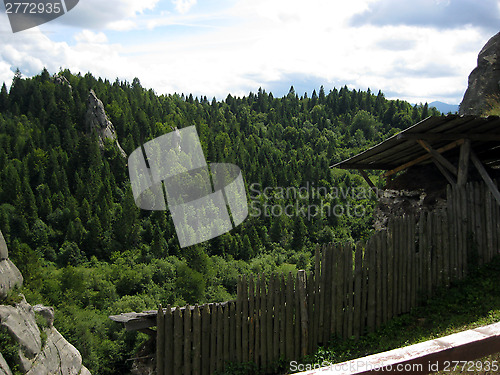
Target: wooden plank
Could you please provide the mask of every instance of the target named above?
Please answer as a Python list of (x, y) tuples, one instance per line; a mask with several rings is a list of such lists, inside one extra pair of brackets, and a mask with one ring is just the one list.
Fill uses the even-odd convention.
[(441, 153), (434, 149), (432, 147), (429, 143), (424, 140), (416, 140), (418, 144), (420, 144), (425, 150), (431, 154), (433, 158), (439, 162), (442, 165), (456, 176), (457, 176), (458, 172), (457, 168), (450, 162), (445, 158), (443, 157)]
[(279, 359), (279, 298), (276, 292), (276, 283), (277, 281), (273, 273), (270, 277), (269, 285), (268, 289), (269, 297), (267, 304), (270, 311), (268, 323), (268, 331), (272, 334), (269, 336), (268, 334), (268, 353), (270, 353), (270, 357), (268, 359), (269, 363)]
[(219, 303), (217, 303), (215, 312), (217, 316), (217, 322), (216, 345), (216, 350), (217, 356), (216, 365), (217, 371), (222, 371), (224, 364), (224, 355), (223, 338), (224, 334), (223, 327), (224, 323), (223, 320), (224, 318), (222, 305)]
[(382, 323), (385, 324), (388, 320), (388, 302), (387, 287), (388, 281), (387, 276), (388, 272), (387, 253), (387, 231), (381, 231), (381, 255), (382, 263), (381, 267), (382, 289)]
[(293, 320), (294, 310), (294, 299), (293, 280), (291, 272), (288, 275), (285, 285), (285, 341), (285, 359), (290, 360), (294, 358), (294, 344), (295, 340), (294, 335), (294, 324)]
[(322, 247), (321, 258), (321, 274), (319, 278), (319, 284), (320, 306), (319, 313), (318, 336), (318, 344), (322, 344), (325, 343), (325, 334), (324, 336), (325, 331), (324, 326), (325, 328), (325, 302), (326, 298), (325, 291), (325, 274), (327, 266), (326, 265), (326, 250), (327, 246), (326, 245)]
[(165, 360), (164, 354), (165, 342), (165, 323), (163, 309), (161, 305), (159, 305), (157, 316), (157, 327), (156, 350), (156, 357), (157, 375), (163, 375), (165, 372), (164, 360)]
[(462, 277), (465, 278), (468, 272), (467, 263), (468, 241), (467, 242), (468, 232), (468, 223), (469, 219), (467, 215), (467, 192), (466, 194), (467, 188), (463, 187), (459, 189), (460, 193), (460, 204), (459, 206), (461, 210), (461, 215), (460, 215), (462, 219), (461, 224), (461, 234), (462, 248), (461, 246), (462, 254)]
[(236, 345), (236, 356), (237, 362), (241, 363), (243, 361), (242, 348), (242, 321), (243, 301), (242, 280), (241, 275), (238, 280), (237, 289), (237, 296), (235, 317), (236, 335), (235, 333)]
[(280, 356), (286, 358), (286, 317), (285, 301), (286, 295), (285, 282), (285, 278), (283, 272), (279, 277), (279, 286), (280, 290), (279, 295), (280, 314), (279, 323), (279, 344), (280, 342), (279, 348)]
[(254, 361), (258, 367), (262, 366), (261, 353), (262, 348), (261, 339), (261, 324), (262, 320), (261, 303), (261, 279), (259, 274), (256, 278), (255, 297), (255, 311), (254, 316), (255, 338), (255, 356)]
[(201, 349), (201, 362), (202, 364), (201, 371), (203, 375), (210, 375), (210, 341), (210, 325), (211, 323), (210, 308), (208, 304), (203, 304), (201, 311), (202, 342)]
[(443, 176), (445, 177), (449, 184), (454, 185), (456, 184), (456, 181), (452, 175), (448, 172), (446, 168), (441, 165), (437, 160), (433, 159), (433, 161), (436, 166)]
[(400, 274), (401, 270), (399, 262), (400, 256), (400, 238), (400, 219), (392, 219), (393, 235), (394, 245), (393, 250), (394, 264), (393, 287), (394, 291), (393, 300), (393, 314), (396, 316), (401, 313), (400, 304)]
[(315, 349), (320, 341), (319, 336), (319, 312), (321, 308), (320, 299), (320, 279), (321, 275), (320, 262), (320, 246), (318, 245), (315, 249), (315, 259), (314, 282), (314, 316), (310, 318), (313, 319), (313, 333), (311, 339), (313, 346), (313, 350)]
[(232, 301), (233, 302), (229, 302), (227, 306), (229, 315), (229, 328), (228, 335), (229, 333), (228, 343), (229, 347), (228, 352), (230, 362), (231, 361), (235, 361), (237, 357), (236, 354), (236, 302)]
[(426, 300), (425, 295), (425, 280), (426, 276), (425, 253), (424, 247), (425, 245), (424, 231), (425, 225), (425, 212), (421, 211), (418, 224), (418, 256), (419, 260), (418, 275), (419, 284), (418, 285), (418, 303), (420, 304)]
[[(397, 167), (382, 174), (382, 177), (388, 177), (397, 173), (414, 165), (418, 164), (431, 158), (432, 156), (429, 152), (411, 161)], [(444, 146), (436, 150), (438, 153), (442, 153), (452, 149), (462, 144), (464, 140), (458, 140)], [(369, 168), (363, 168), (366, 169), (371, 169)], [(388, 169), (386, 168), (380, 168), (383, 169)]]
[(376, 286), (376, 320), (375, 318), (376, 327), (380, 327), (382, 323), (382, 312), (383, 314), (382, 305), (382, 279), (385, 275), (382, 274), (382, 267), (381, 244), (381, 233), (379, 232), (374, 234), (375, 240), (375, 247), (374, 245), (375, 253), (376, 280), (375, 278)]
[(248, 331), (249, 329), (248, 338), (248, 350), (249, 354), (248, 361), (251, 362), (255, 362), (255, 285), (254, 280), (252, 275), (250, 275), (248, 280), (249, 292), (248, 296), (249, 306)]
[(217, 345), (217, 326), (218, 322), (217, 305), (212, 303), (210, 306), (210, 315), (211, 319), (210, 324), (210, 360), (209, 364), (210, 368), (210, 374), (213, 374), (217, 369), (218, 356)]
[(393, 310), (394, 288), (394, 250), (393, 246), (394, 244), (393, 231), (391, 225), (392, 220), (388, 223), (387, 234), (387, 297), (387, 316), (390, 320), (394, 315)]
[(174, 342), (173, 315), (171, 305), (167, 305), (164, 315), (164, 324), (165, 338), (164, 357), (165, 359), (164, 364), (165, 368), (164, 375), (173, 375), (174, 373), (173, 365), (174, 347), (173, 348)]
[(346, 262), (345, 271), (346, 295), (345, 316), (348, 318), (343, 320), (347, 323), (344, 335), (345, 338), (351, 338), (353, 335), (353, 321), (354, 317), (353, 302), (354, 285), (353, 262), (353, 251), (354, 245), (350, 243), (345, 243), (345, 258)]
[(418, 268), (417, 257), (415, 244), (416, 236), (416, 223), (415, 216), (411, 215), (410, 218), (410, 231), (411, 231), (409, 240), (410, 244), (410, 251), (412, 263), (411, 270), (411, 299), (410, 308), (417, 306), (417, 280), (419, 275), (417, 274)]
[(334, 273), (333, 262), (334, 246), (331, 244), (324, 249), (325, 261), (325, 265), (323, 274), (324, 282), (325, 289), (323, 294), (325, 295), (324, 302), (324, 321), (323, 342), (326, 343), (330, 340), (331, 336), (331, 320), (332, 316), (333, 302), (329, 296), (331, 296), (332, 276), (333, 271)]
[(182, 313), (179, 307), (177, 307), (174, 312), (173, 317), (174, 337), (173, 360), (173, 374), (182, 374), (183, 366), (182, 367), (183, 361), (183, 322)]
[(376, 325), (376, 248), (375, 239), (373, 235), (369, 240), (367, 245), (368, 267), (368, 287), (367, 320), (367, 328), (369, 332), (373, 332)]
[(193, 354), (192, 359), (193, 365), (192, 369), (193, 371), (193, 375), (201, 375), (201, 341), (202, 337), (201, 332), (201, 316), (199, 306), (196, 304), (194, 308), (192, 316), (193, 324), (193, 337), (192, 335), (193, 343)]
[(274, 311), (273, 320), (273, 356), (272, 361), (280, 359), (280, 316), (281, 312), (280, 291), (280, 284), (279, 280), (278, 275), (271, 275), (273, 288), (273, 299), (272, 297)]
[(187, 305), (184, 311), (183, 316), (184, 335), (183, 340), (183, 354), (184, 370), (183, 375), (191, 375), (192, 364), (191, 360), (192, 352), (191, 353), (192, 348), (191, 335), (192, 331), (191, 312), (189, 305)]
[(228, 302), (223, 308), (223, 338), (222, 336), (223, 344), (223, 369), (226, 365), (229, 361), (235, 360), (230, 355), (230, 305)]
[(457, 261), (458, 245), (456, 231), (456, 224), (454, 215), (455, 213), (455, 201), (452, 187), (449, 184), (446, 190), (446, 199), (447, 203), (446, 212), (446, 220), (448, 228), (449, 243), (450, 265), (450, 282), (456, 281), (457, 277)]
[(367, 305), (368, 301), (368, 256), (367, 247), (368, 241), (363, 243), (363, 251), (362, 268), (361, 291), (361, 304), (360, 313), (361, 317), (360, 326), (360, 335), (364, 335), (367, 325), (367, 313), (368, 309)]
[[(294, 316), (293, 325), (294, 329), (293, 358), (297, 359), (300, 358), (301, 348), (302, 343), (301, 330), (301, 304), (299, 292), (299, 285), (298, 287), (299, 279), (299, 275), (300, 269), (295, 278), (295, 283), (293, 296), (294, 304)], [(306, 298), (305, 290), (304, 292), (304, 298)]]
[[(314, 280), (314, 275), (312, 272), (308, 274), (306, 272), (306, 289), (307, 297), (306, 299), (307, 307), (308, 328), (307, 332), (308, 344), (308, 348), (307, 352), (312, 353), (316, 350), (315, 345), (313, 341), (314, 337), (313, 335), (314, 325), (314, 303), (315, 299)], [(301, 320), (303, 317), (301, 314)]]
[(362, 289), (361, 285), (362, 281), (362, 254), (363, 248), (361, 242), (358, 242), (356, 246), (355, 253), (355, 258), (354, 265), (355, 263), (354, 286), (354, 297), (353, 306), (354, 310), (353, 323), (353, 334), (356, 338), (360, 337), (362, 333), (361, 328), (361, 307)]
[(471, 144), (470, 139), (465, 139), (460, 149), (459, 163), (457, 179), (457, 184), (464, 187), (467, 181), (470, 156)]
[(432, 213), (428, 213), (427, 218), (426, 249), (427, 279), (426, 283), (427, 285), (427, 293), (428, 298), (431, 298), (433, 289), (433, 283), (432, 285), (433, 277), (433, 271), (434, 273), (433, 264), (433, 235), (432, 237), (433, 231), (434, 221), (434, 217)]
[[(268, 297), (266, 289), (266, 280), (263, 274), (260, 274), (260, 282), (261, 306), (261, 330), (260, 334), (261, 338), (260, 340), (261, 354), (261, 364), (264, 369), (268, 364), (268, 351), (270, 351), (268, 348), (268, 343), (267, 330), (272, 331), (272, 323), (272, 319), (269, 315), (267, 303)], [(268, 325), (268, 320), (271, 324), (271, 325)]]
[(475, 152), (471, 149), (470, 152), (471, 159), (474, 165), (480, 174), (486, 184), (498, 203), (500, 204), (500, 192), (495, 184), (484, 167), (480, 160), (477, 156)]
[(408, 272), (408, 221), (406, 216), (403, 216), (401, 220), (400, 231), (400, 245), (401, 247), (399, 260), (400, 260), (400, 300), (400, 310), (403, 314), (407, 312), (407, 302), (408, 290), (407, 286)]
[(339, 337), (342, 335), (342, 315), (343, 307), (342, 286), (343, 272), (341, 272), (339, 268), (342, 263), (342, 248), (338, 245), (330, 245), (333, 246), (333, 251), (330, 262), (330, 269), (332, 270), (330, 295), (331, 307), (332, 310), (330, 320), (330, 335), (334, 334)]
[(242, 276), (242, 317), (241, 321), (242, 333), (242, 361), (245, 363), (249, 361), (249, 340), (248, 321), (249, 317), (248, 304), (249, 301), (248, 296), (248, 287), (247, 283), (246, 276)]
[[(301, 330), (300, 341), (300, 357), (304, 357), (308, 354), (309, 342), (309, 323), (308, 306), (306, 292), (306, 274), (304, 270), (300, 270), (297, 275), (298, 297), (300, 309), (300, 324)], [(295, 323), (299, 326), (299, 321)]]

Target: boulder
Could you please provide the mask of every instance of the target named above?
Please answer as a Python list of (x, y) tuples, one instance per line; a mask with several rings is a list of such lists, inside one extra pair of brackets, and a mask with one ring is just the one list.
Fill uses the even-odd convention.
[(12, 289), (16, 286), (22, 286), (23, 280), (22, 275), (17, 267), (8, 259), (0, 260), (0, 299), (5, 298)]
[(491, 108), (493, 103), (500, 101), (500, 32), (489, 40), (479, 53), (477, 63), (477, 67), (470, 73), (468, 81), (468, 86), (459, 109), (459, 114), (464, 115), (484, 115)]

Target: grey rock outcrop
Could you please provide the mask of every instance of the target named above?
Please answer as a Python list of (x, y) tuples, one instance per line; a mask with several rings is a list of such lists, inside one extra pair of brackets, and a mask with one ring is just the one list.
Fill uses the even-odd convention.
[[(53, 309), (39, 305), (33, 307), (24, 300), (14, 306), (0, 306), (0, 324), (19, 345), (19, 353), (18, 364), (21, 372), (31, 375), (57, 374), (68, 375), (91, 374), (82, 364), (82, 359), (80, 354), (77, 349), (73, 346), (52, 326), (53, 318)], [(36, 313), (40, 313), (42, 317), (46, 320), (46, 327), (39, 328), (36, 319)], [(42, 341), (40, 328), (44, 331), (46, 338), (45, 342)], [(7, 371), (10, 371), (7, 365)]]
[[(14, 305), (0, 305), (0, 329), (8, 333), (15, 345), (19, 347), (18, 354), (14, 360), (20, 371), (30, 375), (47, 375), (51, 374), (70, 375), (92, 375), (82, 364), (82, 358), (77, 349), (73, 346), (53, 327), (54, 315), (54, 308), (41, 305), (32, 306), (26, 302), (25, 297), (21, 296), (22, 300)], [(19, 270), (8, 258), (8, 251), (3, 236), (0, 231), (0, 299), (5, 298), (10, 290), (16, 285), (22, 285), (23, 278)], [(0, 352), (0, 375), (12, 375), (12, 370)], [(42, 339), (43, 335), (47, 339)], [(37, 314), (39, 318), (37, 323)]]
[(17, 286), (22, 286), (23, 280), (22, 275), (15, 265), (8, 259), (8, 249), (2, 233), (0, 232), (0, 299), (5, 298), (8, 294), (10, 290)]
[(12, 373), (9, 366), (8, 365), (1, 353), (0, 354), (0, 375), (12, 375)]
[(55, 83), (62, 86), (67, 86), (69, 89), (70, 93), (72, 93), (72, 87), (70, 83), (67, 79), (67, 78), (62, 75), (54, 75), (52, 79), (54, 83)]
[(500, 101), (500, 33), (498, 33), (487, 42), (478, 55), (477, 67), (470, 73), (468, 81), (468, 86), (459, 109), (459, 114), (464, 115), (484, 115), (491, 107), (493, 101)]
[(87, 102), (87, 110), (85, 118), (88, 133), (97, 133), (99, 141), (99, 145), (102, 149), (104, 146), (104, 140), (107, 139), (113, 141), (121, 154), (125, 159), (126, 154), (119, 144), (114, 127), (112, 123), (107, 116), (102, 102), (96, 95), (95, 93), (91, 88)]
[(8, 249), (5, 240), (1, 231), (0, 232), (0, 260), (8, 259)]

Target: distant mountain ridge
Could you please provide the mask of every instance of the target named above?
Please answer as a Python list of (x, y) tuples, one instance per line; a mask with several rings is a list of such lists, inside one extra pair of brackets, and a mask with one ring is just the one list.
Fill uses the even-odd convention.
[(459, 108), (459, 105), (449, 104), (443, 102), (437, 101), (436, 101), (429, 103), (428, 107), (434, 107), (441, 112), (445, 114), (449, 113), (449, 112), (453, 113), (458, 112)]

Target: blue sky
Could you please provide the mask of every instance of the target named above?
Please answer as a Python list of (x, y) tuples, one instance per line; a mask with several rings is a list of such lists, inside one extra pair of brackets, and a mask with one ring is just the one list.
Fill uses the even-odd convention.
[(106, 0), (81, 0), (74, 9), (57, 19), (36, 28), (13, 34), (2, 3), (0, 7), (0, 81), (9, 84), (17, 66), (26, 77), (37, 74), (46, 66), (52, 74), (66, 68), (73, 72), (90, 73), (113, 81), (117, 78), (130, 81), (137, 76), (144, 87), (153, 88), (158, 94), (177, 93), (190, 93), (223, 99), (229, 94), (242, 96), (261, 87), (277, 96), (285, 95), (292, 84), (300, 95), (323, 86), (326, 90), (347, 85), (352, 88), (384, 92), (388, 98), (399, 98), (415, 103), (438, 100), (454, 104), (460, 102), (467, 85), (467, 77), (475, 66), (478, 52), (488, 39), (500, 30), (500, 2), (496, 0), (354, 0), (346, 1), (324, 0)]

